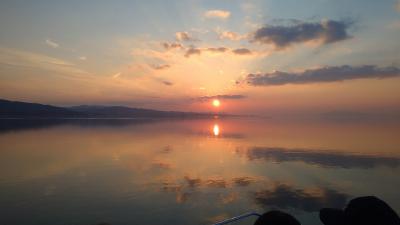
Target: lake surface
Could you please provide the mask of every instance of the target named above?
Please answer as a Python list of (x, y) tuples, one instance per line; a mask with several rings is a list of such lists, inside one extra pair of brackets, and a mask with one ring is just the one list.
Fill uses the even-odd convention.
[[(320, 224), (317, 211), (323, 207), (343, 207), (350, 198), (366, 195), (376, 195), (390, 204), (396, 211), (400, 213), (400, 127), (398, 123), (298, 122), (248, 118), (242, 119), (161, 120), (1, 120), (0, 133), (0, 224), (43, 225), (91, 225), (106, 222), (113, 225), (138, 224), (209, 224), (250, 211), (264, 212), (271, 209), (279, 209), (293, 214), (304, 224)], [(252, 224), (252, 218), (236, 224)]]

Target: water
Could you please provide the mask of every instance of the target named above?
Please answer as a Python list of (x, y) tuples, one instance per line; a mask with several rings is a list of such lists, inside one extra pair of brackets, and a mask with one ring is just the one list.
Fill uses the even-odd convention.
[[(0, 135), (0, 224), (47, 225), (90, 225), (105, 222), (113, 225), (134, 224), (208, 224), (250, 211), (264, 212), (271, 209), (279, 209), (293, 214), (304, 224), (320, 224), (317, 211), (323, 207), (343, 207), (349, 199), (357, 196), (375, 195), (387, 201), (396, 211), (400, 213), (400, 151), (399, 124), (388, 123), (312, 122), (274, 121), (266, 119), (247, 118), (243, 119), (172, 120), (1, 120)], [(236, 224), (252, 224), (252, 218)]]

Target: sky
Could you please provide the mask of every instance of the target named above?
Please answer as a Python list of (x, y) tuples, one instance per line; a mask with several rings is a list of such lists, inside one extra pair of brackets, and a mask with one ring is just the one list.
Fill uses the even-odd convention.
[[(5, 99), (66, 106), (86, 104), (105, 105), (119, 105), (167, 110), (197, 111), (206, 112), (216, 110), (223, 112), (266, 115), (303, 114), (331, 112), (400, 112), (400, 0), (394, 0), (284, 0), (185, 0), (108, 1), (104, 0), (78, 1), (39, 0), (35, 1), (3, 0), (0, 4), (0, 98)], [(219, 99), (222, 104), (215, 110), (211, 103), (213, 99)]]

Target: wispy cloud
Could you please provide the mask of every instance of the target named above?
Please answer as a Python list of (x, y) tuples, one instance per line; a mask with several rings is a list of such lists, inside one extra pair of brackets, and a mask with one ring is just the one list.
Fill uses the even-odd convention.
[(46, 39), (45, 42), (47, 45), (53, 48), (58, 48), (60, 45), (57, 43), (50, 39)]
[(81, 56), (77, 58), (80, 60), (85, 61), (87, 60), (87, 57), (85, 56)]
[(185, 57), (187, 57), (187, 58), (193, 55), (200, 55), (204, 52), (207, 52), (216, 54), (229, 53), (235, 55), (252, 55), (253, 53), (252, 51), (246, 48), (244, 48), (232, 49), (224, 47), (218, 47), (200, 48), (192, 47), (188, 49), (187, 49), (185, 53)]
[(238, 33), (231, 31), (217, 31), (217, 33), (219, 37), (219, 39), (223, 40), (226, 39), (233, 41), (237, 41), (242, 40), (247, 38), (247, 35), (242, 35)]
[(174, 84), (172, 82), (168, 81), (162, 81), (163, 84), (167, 86), (171, 86)]
[(217, 53), (223, 53), (229, 51), (229, 49), (225, 47), (220, 47), (214, 48), (216, 47), (211, 47), (206, 49), (205, 50), (207, 51)]
[(117, 74), (116, 72), (113, 76), (112, 74), (112, 78), (116, 79), (120, 77), (121, 75), (121, 74), (119, 71)]
[(400, 76), (400, 69), (396, 67), (378, 67), (373, 65), (355, 66), (344, 65), (342, 66), (329, 66), (316, 69), (311, 69), (300, 72), (286, 72), (276, 71), (271, 73), (259, 74), (250, 74), (242, 81), (238, 81), (237, 83), (245, 82), (246, 83), (253, 86), (273, 86), (289, 84), (298, 84), (319, 83), (334, 82), (358, 79), (382, 79)]
[(237, 55), (251, 55), (252, 53), (253, 52), (246, 48), (238, 48), (240, 49), (236, 49), (232, 50), (233, 53)]
[(247, 98), (247, 96), (241, 95), (215, 95), (213, 96), (202, 96), (195, 99), (198, 101), (208, 101), (214, 99), (225, 99), (234, 100), (238, 100), (242, 99)]
[(151, 67), (156, 70), (162, 70), (167, 69), (171, 67), (169, 64), (162, 64), (158, 65), (152, 65)]
[(193, 55), (200, 55), (201, 53), (201, 49), (195, 48), (189, 48), (186, 52), (184, 56), (188, 58), (189, 57)]
[(226, 19), (230, 17), (231, 13), (231, 12), (223, 10), (209, 10), (205, 12), (204, 15), (207, 18), (213, 18)]
[(162, 45), (164, 48), (168, 50), (173, 49), (178, 49), (183, 48), (183, 45), (179, 43), (174, 42), (174, 43), (163, 42)]
[(43, 70), (54, 71), (65, 74), (84, 74), (88, 75), (89, 73), (78, 68), (72, 63), (61, 59), (55, 58), (40, 54), (20, 50), (4, 48), (0, 48), (0, 63), (6, 64), (6, 65), (24, 68), (31, 68)]
[(352, 24), (352, 22), (346, 21), (324, 20), (325, 21), (316, 22), (292, 21), (292, 24), (287, 26), (281, 25), (266, 25), (260, 28), (253, 33), (252, 41), (264, 44), (270, 44), (274, 45), (278, 49), (283, 49), (290, 46), (294, 44), (307, 42), (312, 41), (316, 41), (322, 44), (328, 44), (348, 39), (351, 37), (348, 33), (348, 29)]

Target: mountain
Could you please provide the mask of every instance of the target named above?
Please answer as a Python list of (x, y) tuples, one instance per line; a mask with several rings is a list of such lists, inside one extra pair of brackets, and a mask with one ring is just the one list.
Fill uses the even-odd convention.
[(149, 109), (137, 108), (133, 108), (122, 106), (109, 106), (87, 105), (81, 105), (79, 106), (75, 106), (67, 108), (76, 112), (83, 113), (91, 117), (103, 117), (107, 118), (114, 117), (125, 117), (150, 118), (171, 117), (191, 117), (212, 116), (212, 114), (200, 113), (187, 112), (171, 111), (162, 111)]
[(13, 101), (4, 100), (0, 99), (0, 118), (18, 118), (27, 117), (44, 118), (49, 117), (53, 118), (70, 117), (79, 117), (83, 114), (61, 107), (59, 107), (34, 103), (30, 103)]
[(124, 107), (125, 106), (98, 106), (84, 105), (69, 107), (59, 107), (34, 103), (18, 102), (14, 101), (2, 100), (0, 98), (0, 118), (165, 118), (172, 117), (170, 118), (193, 117), (211, 117), (215, 114), (207, 113), (181, 112), (177, 111), (163, 111), (148, 109)]

